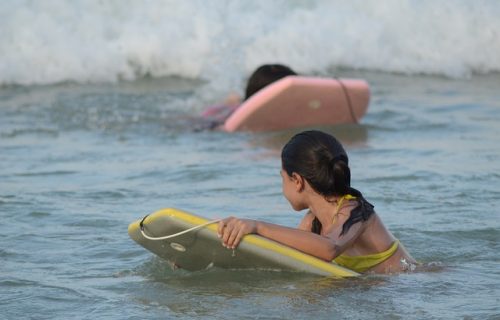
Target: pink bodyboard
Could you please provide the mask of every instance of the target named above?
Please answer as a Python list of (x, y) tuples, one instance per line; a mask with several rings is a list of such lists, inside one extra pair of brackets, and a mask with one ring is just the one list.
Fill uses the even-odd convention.
[(357, 123), (367, 111), (370, 95), (369, 87), (366, 81), (358, 79), (338, 79), (295, 76), (287, 76), (259, 91), (242, 104), (224, 123), (224, 130), (229, 132), (238, 131), (269, 131), (293, 128), (340, 124), (347, 123)]

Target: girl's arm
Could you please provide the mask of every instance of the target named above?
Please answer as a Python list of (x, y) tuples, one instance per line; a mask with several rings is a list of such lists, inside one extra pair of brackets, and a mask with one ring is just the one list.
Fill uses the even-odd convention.
[(263, 236), (324, 260), (331, 261), (351, 245), (361, 233), (362, 223), (357, 223), (351, 227), (347, 234), (339, 238), (335, 236), (335, 230), (326, 236), (317, 235), (309, 231), (301, 230), (264, 222), (230, 217), (219, 222), (218, 229), (218, 233), (222, 240), (224, 246), (228, 248), (236, 248), (244, 235), (253, 233)]

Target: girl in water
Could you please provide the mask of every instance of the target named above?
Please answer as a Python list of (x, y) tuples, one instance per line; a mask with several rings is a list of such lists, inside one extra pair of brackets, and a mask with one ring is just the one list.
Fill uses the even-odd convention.
[(222, 104), (206, 108), (201, 114), (204, 119), (211, 122), (211, 128), (215, 128), (220, 125), (222, 125), (227, 118), (245, 101), (253, 95), (268, 85), (290, 75), (297, 75), (297, 73), (287, 66), (280, 64), (266, 64), (258, 67), (251, 75), (248, 80), (245, 90), (245, 96), (243, 101), (237, 94), (230, 94)]
[(230, 217), (219, 222), (218, 233), (224, 247), (235, 249), (245, 234), (258, 234), (326, 261), (333, 261), (342, 266), (358, 272), (393, 273), (414, 269), (416, 262), (397, 239), (388, 231), (370, 204), (359, 191), (350, 186), (350, 172), (347, 155), (341, 144), (332, 136), (320, 131), (305, 131), (294, 136), (284, 147), (281, 154), (282, 164), (281, 172), (283, 193), (295, 211), (309, 209), (296, 229), (260, 221)]

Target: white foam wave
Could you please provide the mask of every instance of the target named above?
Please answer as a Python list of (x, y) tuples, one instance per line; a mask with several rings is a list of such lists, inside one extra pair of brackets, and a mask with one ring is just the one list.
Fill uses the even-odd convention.
[(500, 72), (500, 3), (495, 1), (428, 0), (340, 1), (327, 0), (307, 1), (274, 0), (240, 1), (167, 0), (145, 1), (52, 0), (38, 1), (19, 0), (0, 2), (0, 84), (45, 84), (65, 81), (88, 82), (110, 82), (122, 79), (134, 79), (149, 75), (155, 77), (176, 75), (189, 78), (202, 78), (227, 82), (236, 81), (262, 63), (283, 62), (304, 73), (322, 72), (326, 69), (339, 66), (392, 72), (438, 74), (454, 77), (462, 77), (475, 73)]

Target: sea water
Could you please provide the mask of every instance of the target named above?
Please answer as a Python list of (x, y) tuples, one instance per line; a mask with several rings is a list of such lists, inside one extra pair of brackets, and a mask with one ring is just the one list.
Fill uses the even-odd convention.
[[(491, 1), (109, 1), (5, 1), (0, 6), (0, 319), (231, 319), (500, 319), (500, 209), (500, 19), (500, 5)], [(337, 136), (349, 152), (353, 185), (364, 193), (388, 227), (417, 260), (429, 266), (428, 271), (386, 276), (366, 276), (353, 280), (336, 280), (289, 272), (208, 270), (200, 272), (172, 271), (168, 264), (128, 239), (127, 224), (163, 207), (176, 207), (215, 219), (232, 214), (295, 227), (303, 214), (294, 212), (281, 194), (280, 149), (297, 130), (262, 133), (227, 133), (199, 129), (198, 112), (233, 90), (241, 94), (247, 76), (259, 63), (284, 62), (303, 74), (367, 79), (373, 91), (369, 109), (359, 124), (320, 128)]]

